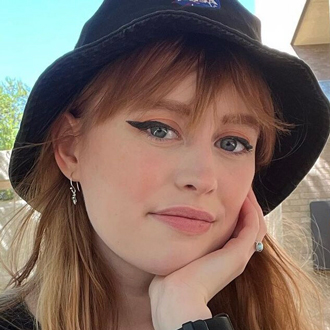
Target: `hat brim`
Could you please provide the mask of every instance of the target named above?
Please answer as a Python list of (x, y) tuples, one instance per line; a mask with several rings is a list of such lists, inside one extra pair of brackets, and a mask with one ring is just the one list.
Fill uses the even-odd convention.
[(40, 147), (14, 149), (29, 144), (42, 142), (51, 124), (73, 97), (78, 94), (100, 69), (120, 55), (152, 41), (179, 33), (196, 33), (210, 35), (236, 43), (243, 47), (260, 68), (282, 110), (285, 121), (297, 125), (290, 135), (282, 137), (276, 144), (274, 156), (271, 164), (256, 174), (254, 181), (254, 190), (265, 215), (280, 204), (295, 188), (313, 166), (326, 143), (329, 133), (330, 105), (311, 70), (304, 62), (293, 56), (267, 47), (234, 29), (220, 23), (188, 11), (162, 10), (135, 20), (97, 41), (76, 49), (62, 56), (44, 71), (37, 81), (30, 94), (12, 153), (9, 171), (10, 180), (14, 189), (25, 200), (23, 193), (15, 189), (33, 166), (40, 151)]

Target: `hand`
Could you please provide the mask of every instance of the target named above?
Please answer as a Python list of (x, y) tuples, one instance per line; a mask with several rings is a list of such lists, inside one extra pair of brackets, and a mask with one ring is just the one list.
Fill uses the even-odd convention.
[(155, 330), (175, 330), (181, 328), (183, 323), (200, 319), (205, 319), (213, 317), (206, 304), (220, 291), (244, 271), (245, 267), (255, 251), (255, 241), (262, 241), (267, 231), (265, 222), (262, 211), (251, 188), (242, 206), (237, 225), (233, 233), (232, 237), (222, 248), (193, 261), (187, 265), (166, 276), (155, 276), (149, 287), (149, 294), (151, 302), (151, 308), (153, 325)]

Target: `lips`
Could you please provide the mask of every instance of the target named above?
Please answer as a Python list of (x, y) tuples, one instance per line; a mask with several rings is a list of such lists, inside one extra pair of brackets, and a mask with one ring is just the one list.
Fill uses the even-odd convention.
[(195, 220), (200, 220), (211, 223), (215, 221), (215, 217), (208, 212), (190, 207), (182, 207), (179, 206), (175, 207), (168, 208), (154, 212), (154, 214), (167, 215), (181, 217), (182, 217)]

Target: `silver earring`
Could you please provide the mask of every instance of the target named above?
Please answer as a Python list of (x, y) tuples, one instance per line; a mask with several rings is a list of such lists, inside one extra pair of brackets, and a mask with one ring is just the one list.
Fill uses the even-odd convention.
[[(74, 188), (71, 177), (70, 180), (70, 190), (72, 194), (71, 198), (74, 205), (78, 204), (77, 203), (76, 192), (75, 186)], [(77, 189), (80, 193), (80, 190), (78, 182), (76, 182)]]

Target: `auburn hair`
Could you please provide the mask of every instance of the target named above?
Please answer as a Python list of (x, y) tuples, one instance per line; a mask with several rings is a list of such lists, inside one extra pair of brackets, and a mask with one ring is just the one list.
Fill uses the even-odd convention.
[[(49, 130), (34, 167), (17, 189), (25, 194), (30, 206), (16, 216), (18, 226), (12, 242), (9, 260), (12, 266), (7, 268), (11, 278), (0, 298), (0, 310), (4, 310), (33, 293), (37, 301), (36, 316), (43, 330), (63, 330), (118, 329), (120, 302), (113, 271), (96, 248), (93, 240), (92, 229), (82, 197), (78, 194), (77, 206), (72, 205), (68, 181), (57, 166), (54, 155), (54, 145), (66, 139), (65, 135), (56, 141), (52, 137), (61, 123), (64, 114), (68, 112), (81, 119), (81, 134), (114, 116), (121, 111), (133, 112), (137, 109), (148, 109), (161, 100), (185, 77), (196, 71), (197, 77), (195, 98), (192, 102), (188, 128), (194, 130), (210, 105), (214, 104), (223, 86), (231, 86), (233, 92), (238, 93), (259, 123), (260, 131), (256, 152), (256, 170), (267, 166), (272, 158), (277, 135), (287, 133), (290, 126), (284, 123), (280, 110), (276, 105), (275, 98), (261, 72), (247, 53), (237, 45), (225, 40), (220, 41), (216, 38), (188, 34), (183, 36), (175, 36), (143, 46), (123, 55), (100, 70), (78, 95), (74, 97)], [(224, 312), (230, 316), (235, 330), (320, 330), (323, 325), (320, 316), (312, 313), (321, 311), (321, 297), (316, 284), (286, 253), (267, 233), (264, 242), (264, 251), (253, 255), (242, 274), (212, 298), (208, 305), (213, 315)], [(19, 262), (20, 255), (27, 250), (26, 238), (31, 239), (31, 246), (24, 262)]]

